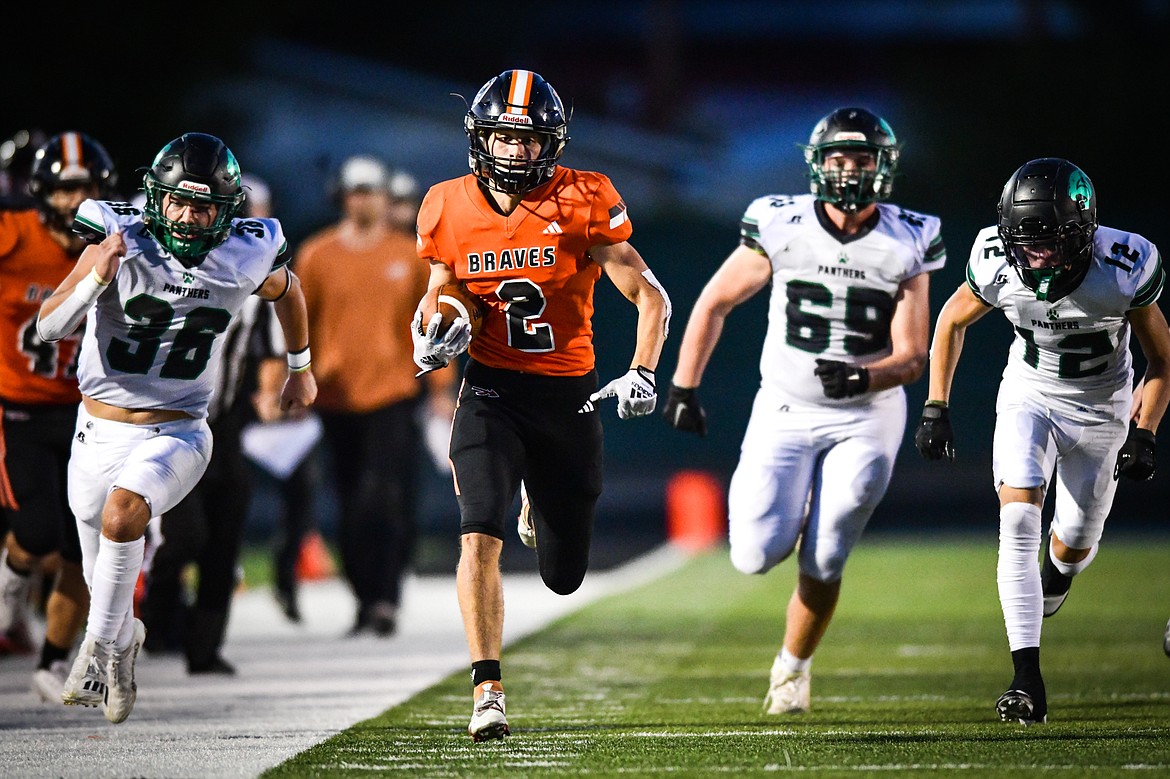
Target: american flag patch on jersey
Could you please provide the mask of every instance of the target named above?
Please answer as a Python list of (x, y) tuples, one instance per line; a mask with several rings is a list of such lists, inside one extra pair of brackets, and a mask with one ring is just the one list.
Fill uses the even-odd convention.
[(628, 217), (624, 201), (619, 201), (619, 203), (610, 209), (608, 213), (610, 218), (609, 225), (610, 229), (614, 229), (627, 221)]

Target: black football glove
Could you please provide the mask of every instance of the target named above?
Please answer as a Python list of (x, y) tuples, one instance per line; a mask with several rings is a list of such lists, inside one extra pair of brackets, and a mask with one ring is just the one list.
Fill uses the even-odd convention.
[(701, 437), (705, 437), (707, 430), (706, 425), (705, 412), (697, 398), (697, 388), (683, 388), (670, 384), (669, 390), (663, 414), (668, 424), (681, 431), (697, 433)]
[(1115, 480), (1122, 476), (1138, 481), (1151, 480), (1154, 474), (1156, 466), (1155, 445), (1155, 434), (1150, 430), (1138, 428), (1135, 422), (1131, 422), (1128, 437), (1118, 453), (1114, 474)]
[(866, 392), (869, 387), (869, 373), (866, 368), (854, 366), (838, 361), (816, 359), (817, 366), (814, 370), (815, 375), (819, 378), (823, 386), (824, 393), (828, 398), (839, 399), (849, 397)]
[(929, 404), (924, 407), (920, 421), (914, 437), (915, 446), (921, 455), (928, 460), (937, 460), (946, 459), (953, 462), (955, 456), (953, 431), (949, 418), (949, 409), (946, 405)]

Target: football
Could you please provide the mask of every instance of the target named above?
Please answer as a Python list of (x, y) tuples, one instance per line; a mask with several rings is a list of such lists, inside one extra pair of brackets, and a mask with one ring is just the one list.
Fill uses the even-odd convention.
[(463, 317), (470, 322), (472, 339), (482, 330), (486, 309), (486, 305), (483, 300), (473, 293), (461, 282), (451, 282), (429, 289), (420, 302), (418, 308), (423, 312), (420, 324), (420, 334), (425, 334), (426, 328), (436, 311), (443, 315), (439, 331), (440, 335), (444, 333), (456, 317)]

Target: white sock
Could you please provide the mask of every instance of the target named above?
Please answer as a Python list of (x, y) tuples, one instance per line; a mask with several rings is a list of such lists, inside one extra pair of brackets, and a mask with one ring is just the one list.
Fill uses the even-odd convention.
[(789, 652), (786, 648), (782, 648), (781, 652), (777, 655), (777, 659), (786, 673), (806, 672), (810, 670), (812, 661), (812, 657), (802, 659), (795, 656)]
[(88, 637), (123, 648), (129, 646), (133, 635), (133, 604), (134, 592), (142, 565), (145, 546), (144, 537), (130, 542), (115, 542), (102, 535), (100, 539), (98, 553), (93, 570), (91, 586), (91, 601), (86, 633)]
[(1000, 511), (1000, 528), (997, 573), (998, 591), (1011, 650), (1039, 646), (1043, 607), (1040, 568), (1038, 563), (1041, 539), (1041, 509), (1029, 503), (1013, 502), (1002, 507)]

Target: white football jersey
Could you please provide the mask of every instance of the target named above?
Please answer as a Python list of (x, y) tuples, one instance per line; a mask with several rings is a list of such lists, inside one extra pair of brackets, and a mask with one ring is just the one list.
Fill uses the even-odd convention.
[(1063, 411), (1084, 414), (1096, 409), (1104, 420), (1129, 409), (1132, 385), (1132, 364), (1129, 323), (1125, 315), (1129, 310), (1153, 304), (1161, 294), (1165, 276), (1156, 246), (1140, 235), (1102, 226), (1097, 229), (1093, 243), (1091, 264), (1083, 281), (1069, 295), (1055, 302), (1037, 300), (1035, 293), (1027, 288), (1009, 262), (995, 226), (982, 229), (973, 244), (967, 268), (967, 285), (982, 301), (1003, 311), (1015, 332), (1003, 376), (1048, 404), (1060, 404)]
[(121, 408), (181, 410), (197, 418), (205, 417), (218, 373), (224, 332), (247, 300), (273, 271), (288, 263), (286, 243), (280, 223), (274, 219), (235, 219), (229, 237), (193, 267), (187, 268), (145, 229), (141, 210), (128, 203), (84, 200), (75, 218), (86, 227), (103, 235), (121, 230), (127, 249), (115, 278), (88, 312), (78, 371), (80, 391), (87, 396)]
[[(863, 393), (852, 398), (832, 399), (825, 396), (821, 382), (814, 373), (817, 358), (865, 366), (891, 353), (890, 325), (900, 284), (915, 275), (940, 269), (946, 261), (938, 217), (913, 212), (891, 204), (879, 203), (876, 221), (855, 236), (842, 236), (823, 216), (812, 194), (794, 196), (772, 195), (755, 199), (747, 208), (741, 226), (741, 243), (764, 252), (771, 262), (773, 276), (768, 315), (769, 321), (760, 361), (762, 386), (794, 402), (835, 406), (868, 404), (879, 393)], [(903, 393), (900, 386), (883, 392)]]

